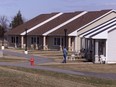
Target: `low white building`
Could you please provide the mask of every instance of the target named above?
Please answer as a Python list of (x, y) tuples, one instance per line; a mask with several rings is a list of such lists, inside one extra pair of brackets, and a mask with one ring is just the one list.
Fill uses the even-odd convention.
[[(116, 28), (113, 29), (109, 31), (108, 32), (107, 45), (108, 43), (107, 48), (107, 58), (106, 56), (107, 60), (107, 63), (116, 63)], [(116, 25), (115, 24), (115, 26), (116, 26)]]
[(98, 63), (100, 63), (103, 58), (105, 59), (105, 61), (104, 59), (105, 63), (116, 63), (116, 52), (115, 54), (116, 50), (116, 36), (115, 38), (116, 34), (116, 17), (113, 18), (106, 22), (92, 29), (87, 31), (79, 36), (83, 39), (82, 44), (84, 44), (83, 49), (84, 47), (87, 51), (87, 55), (86, 53), (87, 56), (90, 55), (89, 57), (89, 59), (91, 55), (91, 60), (92, 58), (93, 62)]
[[(86, 49), (84, 50), (83, 50), (87, 59), (96, 63), (99, 63), (101, 59), (100, 57), (104, 58), (106, 63), (116, 63), (116, 44), (116, 40), (115, 36), (116, 32), (116, 11), (114, 10), (103, 10), (99, 11), (81, 11), (65, 13), (60, 12), (58, 13), (42, 14), (36, 17), (17, 27), (11, 30), (5, 34), (7, 37), (9, 44), (9, 46), (24, 48), (25, 48), (26, 41), (28, 49), (32, 49), (45, 50), (62, 50), (62, 47), (65, 46), (67, 47), (69, 51), (79, 51), (82, 49)], [(66, 35), (63, 33), (65, 33), (64, 30), (67, 30)], [(27, 32), (27, 42), (26, 40), (26, 31)]]

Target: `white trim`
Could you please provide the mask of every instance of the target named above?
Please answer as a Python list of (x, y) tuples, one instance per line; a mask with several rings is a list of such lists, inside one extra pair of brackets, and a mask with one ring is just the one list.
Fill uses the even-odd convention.
[(65, 22), (59, 25), (52, 29), (48, 31), (43, 34), (45, 36), (54, 31), (67, 24), (73, 21), (83, 15), (87, 13), (86, 11), (83, 12), (77, 15)]
[(92, 37), (94, 39), (107, 39), (107, 31), (108, 30), (104, 31)]
[(96, 35), (91, 38), (96, 39), (107, 39), (107, 35), (108, 31), (112, 30), (112, 29), (116, 28), (116, 25), (115, 25), (110, 28)]
[(78, 29), (79, 30), (89, 25), (103, 17), (114, 11), (115, 10), (112, 10), (103, 15), (99, 17), (94, 20), (83, 26)]
[(70, 37), (72, 34), (72, 33), (77, 32), (79, 31), (77, 30), (80, 30), (91, 24), (105, 16), (114, 11), (116, 10), (112, 10), (108, 12), (101, 16), (90, 22), (83, 26), (79, 28), (73, 32), (69, 34)]
[(95, 30), (104, 26), (114, 21), (116, 21), (116, 17), (115, 19), (109, 21), (103, 24), (101, 24), (97, 27), (93, 28), (94, 29), (89, 30), (78, 37), (83, 37), (85, 35), (90, 33), (91, 32), (95, 31)]
[[(106, 61), (107, 63), (108, 53), (108, 39), (106, 39)], [(107, 34), (107, 36), (108, 36), (108, 35)]]
[(77, 36), (77, 30), (73, 32), (69, 34), (67, 35), (69, 36)]
[[(88, 38), (96, 33), (101, 31), (113, 25), (116, 24), (116, 21), (112, 23), (98, 30), (97, 30), (94, 32), (84, 37), (87, 38)], [(112, 29), (112, 27), (110, 28), (107, 30)], [(115, 26), (113, 26), (113, 27), (114, 27)]]
[(106, 64), (116, 64), (116, 60), (115, 62), (106, 61)]
[(28, 51), (24, 51), (25, 54), (28, 54)]
[(79, 49), (77, 45), (78, 43), (78, 37), (76, 35), (74, 42), (74, 51), (76, 52), (80, 51), (77, 49)]
[[(58, 17), (64, 13), (59, 13), (57, 14), (54, 16), (53, 16), (50, 18), (44, 21), (33, 27), (27, 30), (27, 34), (28, 33), (43, 25), (46, 23), (47, 23), (52, 20)], [(21, 35), (25, 35), (26, 32), (25, 31), (20, 34)]]
[(0, 48), (3, 50), (6, 48), (3, 46)]

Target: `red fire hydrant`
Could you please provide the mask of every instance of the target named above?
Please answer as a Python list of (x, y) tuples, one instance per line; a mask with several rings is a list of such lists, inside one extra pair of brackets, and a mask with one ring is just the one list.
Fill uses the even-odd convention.
[(35, 65), (34, 64), (34, 58), (31, 58), (30, 61), (31, 66)]

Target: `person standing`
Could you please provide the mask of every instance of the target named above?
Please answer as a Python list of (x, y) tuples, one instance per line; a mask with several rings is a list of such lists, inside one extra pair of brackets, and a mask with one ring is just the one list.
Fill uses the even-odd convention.
[(67, 54), (67, 50), (66, 47), (64, 47), (63, 52), (63, 59), (62, 63), (66, 63)]

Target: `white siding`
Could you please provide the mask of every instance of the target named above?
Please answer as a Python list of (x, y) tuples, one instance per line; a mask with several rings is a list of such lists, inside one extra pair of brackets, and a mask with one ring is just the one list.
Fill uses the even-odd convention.
[[(115, 12), (111, 12), (110, 14), (95, 22), (86, 27), (82, 28), (82, 30), (77, 33), (78, 35), (91, 29), (94, 28), (94, 27), (99, 25), (115, 17), (116, 17), (116, 13)], [(78, 37), (77, 48), (77, 50), (80, 50), (80, 43), (79, 38), (81, 37)], [(88, 24), (89, 24), (89, 23), (88, 22)], [(81, 28), (80, 27), (80, 29), (81, 29)], [(71, 34), (70, 33), (70, 35), (71, 35)]]
[(114, 30), (109, 33), (108, 34), (108, 42), (107, 55), (107, 63), (116, 63), (116, 30)]

